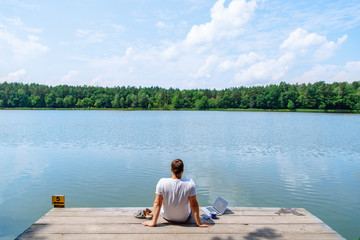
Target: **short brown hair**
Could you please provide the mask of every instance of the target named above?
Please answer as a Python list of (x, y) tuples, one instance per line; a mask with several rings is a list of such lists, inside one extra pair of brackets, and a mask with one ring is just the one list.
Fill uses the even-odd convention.
[(173, 173), (177, 176), (178, 176), (182, 173), (184, 168), (184, 164), (182, 160), (180, 159), (176, 159), (172, 161), (171, 165), (171, 169)]

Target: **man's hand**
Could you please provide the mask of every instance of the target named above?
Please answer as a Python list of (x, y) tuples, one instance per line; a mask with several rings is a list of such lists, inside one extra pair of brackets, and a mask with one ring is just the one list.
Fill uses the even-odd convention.
[(163, 196), (158, 194), (156, 194), (156, 195), (153, 207), (153, 217), (151, 221), (147, 221), (142, 223), (142, 225), (147, 226), (153, 227), (156, 226), (157, 221), (160, 213), (160, 211), (162, 204)]
[(201, 223), (197, 226), (200, 227), (211, 227), (212, 225), (210, 223), (206, 222), (199, 222)]
[(155, 227), (156, 225), (157, 224), (153, 221), (145, 221), (147, 222), (143, 222), (142, 225), (146, 226)]
[(206, 222), (202, 222), (200, 221), (199, 212), (199, 206), (196, 197), (196, 195), (192, 196), (189, 196), (190, 207), (192, 211), (194, 218), (198, 227), (211, 227), (212, 225), (210, 223)]

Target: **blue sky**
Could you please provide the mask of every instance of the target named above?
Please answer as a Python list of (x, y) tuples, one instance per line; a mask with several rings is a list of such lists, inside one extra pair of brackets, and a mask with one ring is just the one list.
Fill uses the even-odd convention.
[(346, 81), (350, 82), (360, 80), (360, 0), (339, 1), (273, 0), (252, 1), (238, 0), (105, 0), (50, 1), (0, 0), (0, 81), (58, 85), (62, 84), (75, 85), (114, 86), (155, 86), (185, 89), (198, 88), (213, 88), (220, 89), (232, 87), (277, 84), (281, 82), (296, 83)]

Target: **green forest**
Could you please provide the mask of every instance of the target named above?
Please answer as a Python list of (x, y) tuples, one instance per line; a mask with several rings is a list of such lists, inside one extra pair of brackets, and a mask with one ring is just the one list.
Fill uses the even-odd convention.
[(201, 89), (183, 90), (171, 88), (167, 89), (159, 87), (126, 87), (72, 86), (65, 85), (51, 86), (36, 84), (10, 83), (4, 82), (0, 84), (0, 108), (29, 108), (38, 109), (43, 108), (100, 109), (152, 109), (156, 110), (191, 109), (201, 110), (212, 109), (288, 109), (292, 110), (299, 109), (334, 110), (351, 110), (356, 113), (360, 108), (360, 81), (350, 82), (336, 82), (329, 84), (321, 81), (316, 83), (300, 84), (290, 84), (283, 82), (277, 85), (245, 87), (237, 87), (220, 90), (210, 89)]

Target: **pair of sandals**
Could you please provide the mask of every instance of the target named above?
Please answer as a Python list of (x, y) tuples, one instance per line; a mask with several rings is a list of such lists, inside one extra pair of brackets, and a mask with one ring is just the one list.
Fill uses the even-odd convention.
[(145, 210), (138, 210), (135, 214), (134, 212), (134, 216), (137, 218), (144, 219), (150, 219), (148, 220), (152, 219), (153, 215), (152, 211), (150, 209), (146, 208)]

